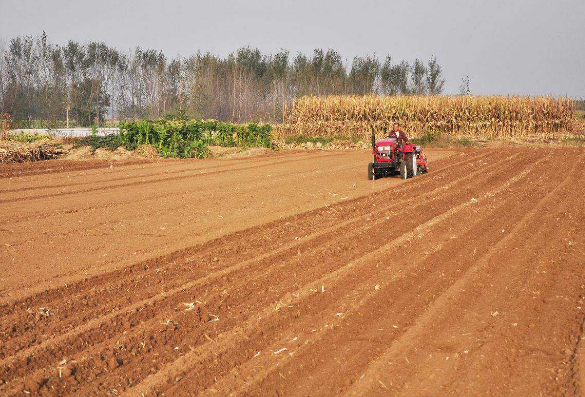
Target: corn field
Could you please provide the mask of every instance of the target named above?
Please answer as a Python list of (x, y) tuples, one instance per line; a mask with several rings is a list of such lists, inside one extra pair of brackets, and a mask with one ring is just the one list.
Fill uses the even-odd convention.
[(282, 125), (275, 132), (281, 137), (304, 135), (319, 136), (340, 136), (368, 138), (372, 128), (379, 134), (391, 129), (393, 122), (400, 122), (402, 127), (409, 136), (416, 137), (431, 133), (438, 133), (455, 136), (470, 136), (479, 138), (518, 137), (539, 134), (550, 136), (558, 132), (571, 132), (574, 120), (574, 102), (567, 98), (535, 97), (471, 96), (330, 96), (326, 97), (302, 97), (295, 100)]

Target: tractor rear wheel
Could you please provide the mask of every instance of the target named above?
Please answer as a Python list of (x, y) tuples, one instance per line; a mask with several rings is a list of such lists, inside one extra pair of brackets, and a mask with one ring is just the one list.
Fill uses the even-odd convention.
[(416, 160), (416, 156), (412, 153), (408, 153), (407, 152), (405, 161), (406, 163), (407, 173), (407, 177), (410, 178), (416, 176), (417, 171)]
[(369, 163), (368, 166), (368, 179), (370, 180), (374, 180), (376, 179), (376, 175), (375, 170), (373, 164), (374, 163)]

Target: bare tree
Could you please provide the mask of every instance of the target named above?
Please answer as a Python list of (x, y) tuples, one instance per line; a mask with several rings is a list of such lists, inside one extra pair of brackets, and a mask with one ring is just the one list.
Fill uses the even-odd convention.
[(0, 41), (0, 113), (8, 112), (20, 125), (59, 124), (71, 113), (72, 123), (84, 124), (101, 123), (106, 118), (155, 118), (178, 112), (192, 117), (241, 122), (251, 120), (282, 121), (288, 104), (296, 97), (304, 95), (363, 94), (403, 95), (441, 92), (444, 81), (442, 71), (435, 58), (431, 58), (427, 67), (418, 59), (411, 67), (407, 61), (393, 63), (389, 55), (382, 65), (376, 55), (359, 56), (354, 58), (350, 68), (345, 67), (340, 54), (333, 50), (315, 49), (310, 55), (298, 54), (293, 57), (284, 49), (273, 55), (263, 53), (257, 48), (241, 48), (225, 57), (199, 53), (186, 58), (178, 57), (169, 60), (162, 52), (138, 47), (133, 52), (123, 53), (100, 42), (81, 44), (70, 40), (64, 46), (53, 45), (44, 34), (35, 38), (28, 36), (15, 38), (6, 43)]
[(438, 95), (442, 93), (445, 80), (442, 75), (442, 67), (438, 63), (436, 57), (431, 57), (428, 63), (427, 68), (426, 84), (427, 92), (432, 95)]
[(466, 77), (462, 78), (462, 83), (460, 87), (459, 86), (460, 95), (469, 95), (471, 94), (470, 85), (470, 81), (469, 76), (464, 76)]
[(426, 94), (427, 90), (426, 83), (425, 85), (425, 80), (427, 76), (427, 69), (424, 64), (421, 60), (417, 58), (414, 63), (412, 69), (412, 73), (411, 77), (412, 83), (412, 93), (418, 95), (422, 95)]

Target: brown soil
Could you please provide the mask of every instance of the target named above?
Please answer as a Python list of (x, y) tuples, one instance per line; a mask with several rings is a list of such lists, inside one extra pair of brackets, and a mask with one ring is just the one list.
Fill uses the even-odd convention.
[(0, 395), (257, 395), (302, 396), (359, 395), (582, 395), (584, 355), (581, 340), (585, 315), (585, 234), (580, 230), (585, 222), (585, 149), (508, 149), (429, 151), (432, 172), (404, 182), (398, 179), (366, 180), (367, 151), (281, 153), (245, 159), (189, 160), (128, 163), (50, 161), (60, 169), (1, 168), (0, 205)]
[(94, 151), (90, 146), (82, 146), (80, 147), (70, 149), (66, 155), (61, 158), (64, 160), (101, 160), (118, 161), (144, 157), (151, 158), (158, 156), (158, 152), (153, 157), (152, 152), (153, 147), (145, 148), (141, 148), (140, 152), (138, 151), (129, 151), (123, 147), (119, 147), (115, 150), (111, 151), (103, 148), (99, 148)]
[(141, 144), (143, 145), (139, 145), (136, 149), (136, 154), (143, 157), (150, 158), (155, 158), (159, 157), (159, 152), (157, 148), (152, 145), (146, 144)]
[(225, 157), (230, 158), (247, 158), (267, 155), (271, 153), (271, 150), (267, 148), (259, 147), (253, 147), (225, 155)]
[(242, 158), (246, 158), (262, 156), (272, 153), (272, 150), (267, 148), (259, 147), (246, 148), (236, 147), (209, 146), (208, 148), (212, 156), (216, 158), (227, 158), (231, 159)]
[(208, 148), (213, 158), (214, 157), (221, 157), (227, 155), (233, 154), (239, 152), (240, 148), (238, 147), (232, 147), (212, 146), (208, 146)]

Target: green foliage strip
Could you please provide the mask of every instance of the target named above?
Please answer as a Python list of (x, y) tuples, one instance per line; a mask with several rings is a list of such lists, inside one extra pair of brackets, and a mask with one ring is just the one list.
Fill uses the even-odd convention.
[(201, 158), (209, 156), (209, 145), (232, 147), (271, 147), (271, 126), (267, 124), (235, 124), (210, 120), (158, 119), (154, 120), (126, 121), (120, 123), (120, 139), (126, 147), (131, 150), (142, 144), (149, 144), (155, 146), (162, 157)]

